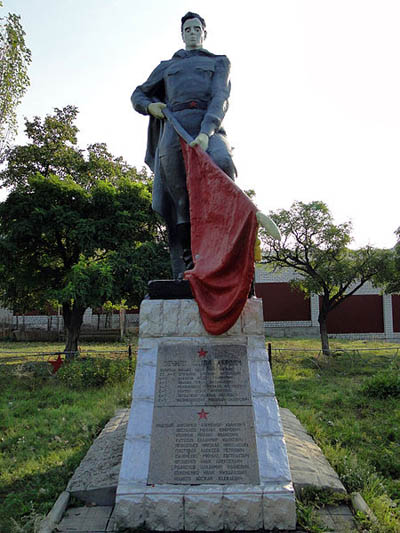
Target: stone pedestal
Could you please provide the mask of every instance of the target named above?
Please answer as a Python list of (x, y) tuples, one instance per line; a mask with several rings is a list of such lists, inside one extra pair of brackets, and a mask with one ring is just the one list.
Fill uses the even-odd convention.
[[(116, 498), (115, 518), (119, 527), (134, 528), (144, 526), (151, 530), (168, 531), (217, 531), (221, 530), (296, 529), (295, 500), (281, 423), (265, 347), (261, 299), (251, 298), (247, 303), (241, 316), (233, 327), (222, 336), (211, 336), (204, 330), (195, 300), (146, 300), (141, 303), (139, 346), (132, 405), (125, 442)], [(193, 362), (193, 370), (188, 369), (185, 353)], [(173, 394), (177, 386), (182, 392)], [(207, 454), (207, 441), (211, 449)], [(174, 460), (175, 472), (171, 465)]]

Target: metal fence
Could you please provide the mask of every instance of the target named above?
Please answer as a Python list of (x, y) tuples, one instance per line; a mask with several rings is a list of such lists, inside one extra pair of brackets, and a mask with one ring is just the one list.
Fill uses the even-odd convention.
[(81, 359), (93, 358), (114, 359), (128, 359), (130, 368), (132, 368), (135, 349), (131, 344), (123, 348), (102, 350), (96, 349), (81, 349), (77, 352), (54, 351), (44, 352), (40, 351), (36, 352), (32, 352), (28, 350), (15, 351), (15, 350), (4, 351), (0, 350), (0, 365), (11, 364), (22, 364), (34, 362), (48, 363), (50, 373), (55, 373), (66, 360), (76, 358), (77, 356)]
[(268, 357), (271, 367), (275, 364), (289, 364), (300, 359), (305, 360), (317, 367), (330, 362), (334, 362), (352, 364), (358, 364), (364, 360), (370, 364), (372, 363), (378, 367), (395, 362), (400, 364), (400, 346), (365, 348), (346, 348), (336, 348), (332, 349), (329, 356), (324, 355), (322, 349), (310, 349), (286, 346), (285, 348), (274, 345), (272, 342), (267, 344)]

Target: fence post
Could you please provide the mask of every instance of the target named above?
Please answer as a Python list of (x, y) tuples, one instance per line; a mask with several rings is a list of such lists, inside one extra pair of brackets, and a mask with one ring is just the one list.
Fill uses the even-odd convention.
[(128, 346), (128, 354), (129, 368), (130, 373), (132, 370), (132, 347), (130, 343)]
[(272, 371), (272, 344), (270, 343), (268, 343), (268, 361), (271, 369)]

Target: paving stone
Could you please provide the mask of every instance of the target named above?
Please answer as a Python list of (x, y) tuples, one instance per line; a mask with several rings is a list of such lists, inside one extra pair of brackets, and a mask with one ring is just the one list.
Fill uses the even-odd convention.
[(340, 505), (336, 506), (332, 505), (325, 507), (325, 508), (331, 515), (346, 516), (353, 518), (353, 515), (349, 507), (349, 506), (342, 504), (344, 505)]
[(318, 515), (325, 527), (334, 532), (341, 533), (356, 532), (357, 530), (356, 524), (352, 513), (350, 509), (347, 505), (340, 505), (338, 506), (328, 505), (318, 511)]
[(61, 522), (57, 527), (57, 531), (64, 533), (102, 533), (106, 531), (113, 507), (111, 506), (97, 506), (93, 507), (87, 507), (69, 508), (66, 512)]

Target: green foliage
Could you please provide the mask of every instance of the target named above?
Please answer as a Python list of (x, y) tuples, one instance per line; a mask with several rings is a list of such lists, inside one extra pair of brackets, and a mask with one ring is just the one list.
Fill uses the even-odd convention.
[(317, 515), (317, 510), (322, 508), (328, 505), (335, 506), (345, 503), (348, 499), (347, 495), (324, 489), (318, 489), (314, 487), (304, 487), (297, 495), (296, 501), (297, 523), (303, 530), (312, 533), (321, 533), (329, 531), (322, 523), (321, 517)]
[(57, 301), (62, 305), (64, 321), (67, 331), (67, 351), (76, 351), (82, 317), (86, 307), (99, 307), (108, 299), (115, 305), (125, 299), (129, 306), (138, 305), (145, 294), (148, 280), (168, 275), (169, 261), (165, 232), (158, 217), (151, 209), (151, 181), (144, 170), (138, 172), (120, 158), (114, 158), (103, 144), (90, 145), (85, 152), (77, 147), (76, 108), (68, 105), (42, 120), (38, 117), (26, 122), (26, 131), (30, 140), (27, 145), (14, 147), (9, 153), (7, 166), (0, 176), (3, 184), (11, 187), (11, 192), (5, 201), (0, 204), (0, 297), (4, 304), (21, 311), (45, 306), (48, 301)]
[[(141, 276), (147, 277), (146, 267), (133, 261), (140, 261), (142, 245), (152, 249), (154, 257), (164, 246), (156, 241), (156, 220), (151, 211), (150, 194), (146, 186), (123, 178), (118, 185), (101, 182), (95, 184), (89, 192), (69, 178), (62, 179), (54, 175), (48, 177), (38, 174), (23, 187), (17, 187), (0, 206), (0, 230), (4, 238), (0, 245), (3, 256), (4, 282), (3, 287), (3, 299), (11, 305), (26, 294), (35, 294), (35, 299), (44, 302), (51, 298), (63, 302), (73, 300), (85, 306), (98, 306), (108, 299), (119, 299), (125, 295), (118, 292), (126, 278), (136, 280)], [(136, 291), (136, 304), (143, 296), (143, 285), (140, 291)], [(132, 246), (129, 256), (129, 264), (126, 255)], [(121, 269), (121, 261), (125, 270)]]
[(376, 476), (375, 468), (361, 460), (352, 452), (336, 448), (334, 454), (334, 467), (344, 485), (349, 493), (359, 491), (363, 491), (373, 476)]
[(301, 530), (311, 533), (323, 533), (329, 530), (323, 527), (314, 507), (314, 506), (308, 503), (304, 503), (300, 500), (296, 500), (296, 507), (297, 525), (303, 529)]
[(361, 392), (368, 396), (382, 399), (390, 397), (400, 397), (400, 375), (398, 369), (390, 368), (376, 374), (376, 375), (366, 380), (361, 388)]
[(130, 369), (128, 360), (115, 360), (94, 358), (80, 359), (78, 358), (64, 365), (57, 371), (57, 378), (69, 388), (78, 390), (89, 387), (100, 387), (106, 385), (114, 385), (125, 381), (131, 377), (132, 373)]
[(334, 224), (332, 216), (325, 203), (318, 201), (307, 203), (294, 202), (289, 210), (282, 209), (271, 213), (271, 216), (280, 229), (283, 239), (279, 242), (261, 232), (264, 249), (263, 261), (277, 268), (292, 268), (301, 276), (292, 284), (304, 292), (308, 297), (312, 294), (322, 295), (319, 317), (323, 352), (329, 355), (329, 344), (326, 327), (326, 320), (329, 313), (360, 288), (368, 281), (375, 278), (386, 266), (390, 257), (390, 252), (375, 249), (369, 246), (356, 251), (347, 248), (351, 241), (351, 224), (347, 222), (342, 224)]
[(15, 14), (9, 13), (7, 17), (0, 17), (0, 162), (4, 161), (5, 151), (17, 132), (16, 109), (26, 91), (29, 84), (29, 79), (27, 71), (28, 66), (31, 61), (31, 53), (25, 44), (25, 33), (20, 22), (20, 17)]
[(108, 150), (105, 143), (95, 143), (87, 146), (86, 150), (80, 149), (77, 144), (78, 129), (75, 124), (78, 114), (78, 108), (70, 105), (60, 109), (55, 107), (53, 115), (46, 115), (44, 119), (36, 116), (31, 120), (25, 119), (25, 132), (30, 140), (28, 144), (13, 147), (8, 153), (6, 169), (0, 173), (0, 179), (4, 185), (11, 188), (26, 185), (30, 179), (38, 173), (48, 178), (52, 174), (62, 179), (69, 177), (73, 182), (88, 190), (99, 181), (116, 184), (122, 178), (145, 184), (151, 191), (151, 180), (144, 169), (140, 171), (130, 166), (120, 157), (114, 157)]
[(301, 491), (298, 497), (301, 502), (305, 504), (310, 504), (314, 507), (319, 508), (323, 507), (327, 505), (338, 505), (347, 502), (348, 498), (347, 494), (343, 494), (339, 493), (326, 489), (321, 489), (309, 486), (311, 487), (304, 487)]
[(378, 273), (386, 254), (370, 247), (355, 251), (347, 248), (351, 241), (351, 224), (347, 222), (343, 224), (335, 225), (328, 207), (322, 202), (315, 201), (308, 204), (296, 201), (289, 210), (280, 210), (270, 214), (279, 227), (282, 234), (282, 242), (274, 241), (264, 234), (263, 239), (266, 248), (264, 258), (265, 262), (278, 267), (291, 267), (301, 274), (301, 280), (296, 283), (307, 295), (315, 294), (328, 295), (329, 310), (335, 307), (349, 295), (355, 293), (354, 283), (359, 287)]

